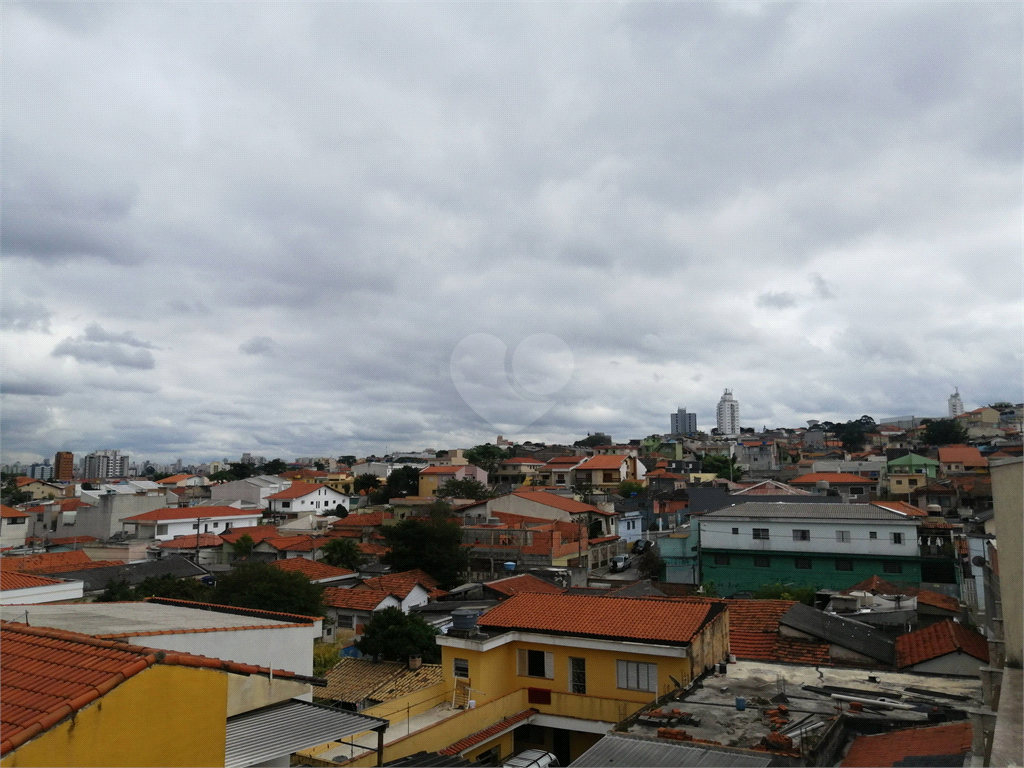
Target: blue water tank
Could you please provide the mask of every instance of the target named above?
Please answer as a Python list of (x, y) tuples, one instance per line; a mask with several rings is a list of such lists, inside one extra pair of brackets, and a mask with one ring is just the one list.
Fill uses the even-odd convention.
[(516, 566), (516, 562), (504, 562), (503, 565), (505, 570), (511, 572), (515, 570)]
[(741, 711), (745, 711), (746, 702), (744, 697), (735, 697), (735, 704), (736, 710)]

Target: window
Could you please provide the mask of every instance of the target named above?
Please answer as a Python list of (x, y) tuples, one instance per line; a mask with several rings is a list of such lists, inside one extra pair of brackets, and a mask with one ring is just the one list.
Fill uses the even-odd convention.
[(864, 487), (849, 487), (849, 495), (863, 495), (864, 491)]
[(281, 504), (281, 508), (284, 509), (289, 509), (291, 504), (291, 502), (286, 501), (282, 501)]
[(870, 531), (869, 534), (869, 539), (873, 539), (871, 540), (877, 539), (877, 532), (875, 531)]
[(569, 657), (569, 670), (570, 692), (577, 694), (586, 694), (586, 677), (585, 658), (579, 657)]
[(759, 528), (752, 529), (753, 539), (758, 540), (765, 540), (769, 539), (769, 529)]
[(794, 558), (794, 568), (799, 569), (812, 569), (812, 562), (811, 558)]
[(732, 530), (732, 534), (734, 535), (738, 535), (739, 533), (739, 528), (737, 527), (733, 527)]
[(15, 517), (13, 518), (8, 518), (7, 521), (8, 525), (24, 525), (27, 519), (23, 517)]
[(559, 484), (564, 484), (565, 482), (565, 475), (563, 474), (557, 474), (556, 477), (556, 483)]
[(753, 563), (755, 567), (762, 567), (767, 568), (771, 566), (770, 561), (770, 557), (766, 556), (759, 556), (755, 555), (753, 559)]
[(894, 544), (901, 545), (905, 543), (904, 537), (904, 533), (900, 532), (892, 532), (891, 535), (892, 543)]
[(603, 483), (612, 483), (616, 482), (616, 473), (608, 471), (603, 472)]
[(167, 535), (168, 531), (168, 524), (158, 524), (156, 527), (156, 535)]
[(199, 529), (199, 523), (195, 523), (197, 524), (192, 524), (192, 529), (198, 531)]
[(453, 675), (457, 678), (469, 678), (469, 663), (467, 659), (457, 658), (453, 658)]
[(911, 487), (916, 487), (918, 484), (918, 479), (914, 478), (909, 478), (908, 481), (908, 485)]
[(795, 529), (792, 531), (793, 541), (810, 541), (810, 531), (805, 529)]
[(729, 555), (719, 554), (714, 554), (714, 564), (717, 566), (726, 566), (730, 565), (730, 560)]
[(846, 559), (836, 559), (835, 562), (835, 570), (840, 571), (852, 571), (853, 567), (852, 560)]
[(36, 522), (41, 524), (44, 520), (44, 513), (40, 513), (36, 515)]
[(851, 542), (851, 531), (836, 531), (836, 542), (847, 543)]
[(902, 574), (902, 564), (898, 562), (888, 561), (883, 561), (883, 572), (887, 573), (898, 574)]
[(550, 679), (554, 679), (554, 659), (552, 653), (535, 650), (518, 649), (517, 656), (517, 675), (522, 676), (538, 677)]
[(657, 692), (657, 665), (631, 661), (617, 660), (617, 687), (621, 689), (634, 690), (652, 692)]
[(213, 525), (214, 529), (215, 528), (219, 527), (220, 523), (218, 522), (214, 522)]

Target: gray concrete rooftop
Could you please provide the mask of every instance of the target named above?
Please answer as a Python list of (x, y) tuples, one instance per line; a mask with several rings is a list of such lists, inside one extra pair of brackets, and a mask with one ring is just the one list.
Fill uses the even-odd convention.
[(24, 623), (27, 610), (29, 626), (46, 627), (95, 635), (105, 635), (137, 632), (178, 631), (193, 629), (227, 628), (278, 624), (283, 626), (289, 623), (256, 616), (244, 616), (185, 607), (142, 602), (125, 603), (91, 603), (0, 606), (0, 619)]

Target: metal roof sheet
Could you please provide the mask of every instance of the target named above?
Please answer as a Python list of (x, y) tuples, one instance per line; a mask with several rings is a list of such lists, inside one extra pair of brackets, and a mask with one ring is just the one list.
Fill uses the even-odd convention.
[(387, 726), (389, 721), (293, 699), (285, 702), (228, 718), (226, 731), (225, 768), (241, 768), (284, 756), (306, 748)]
[(704, 519), (757, 518), (809, 518), (854, 520), (858, 519), (875, 520), (908, 521), (906, 516), (869, 504), (828, 503), (746, 502), (708, 512), (703, 515)]
[(732, 750), (703, 745), (695, 745), (651, 739), (621, 734), (608, 734), (578, 758), (570, 764), (571, 768), (607, 768), (611, 766), (644, 766), (650, 768), (677, 768), (681, 766), (688, 766), (713, 768), (731, 766), (738, 768), (762, 768), (771, 764), (772, 755), (755, 753), (744, 750)]

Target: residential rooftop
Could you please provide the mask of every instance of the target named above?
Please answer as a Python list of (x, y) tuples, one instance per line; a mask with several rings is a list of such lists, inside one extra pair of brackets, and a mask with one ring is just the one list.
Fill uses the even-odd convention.
[(831, 503), (802, 503), (798, 504), (783, 502), (747, 502), (704, 513), (702, 519), (753, 519), (776, 518), (782, 519), (801, 518), (813, 519), (874, 520), (889, 520), (895, 522), (907, 521), (907, 515), (881, 508), (872, 504), (851, 504), (838, 502)]

